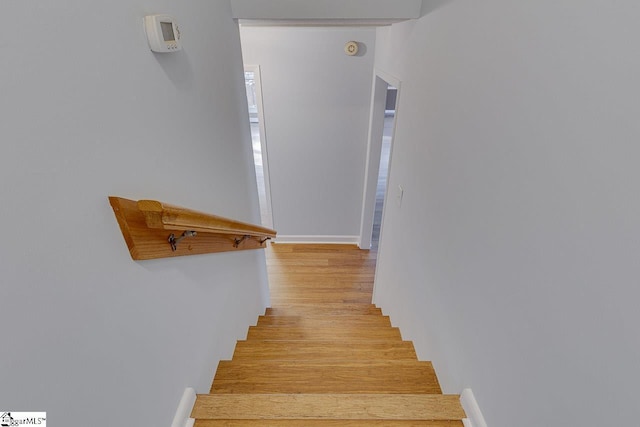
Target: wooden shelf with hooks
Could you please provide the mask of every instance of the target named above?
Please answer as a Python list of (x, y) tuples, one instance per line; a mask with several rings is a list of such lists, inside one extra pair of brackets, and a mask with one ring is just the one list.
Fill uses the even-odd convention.
[(109, 200), (126, 243), (134, 260), (142, 260), (199, 254), (265, 248), (268, 240), (276, 237), (276, 231), (263, 227), (152, 200), (143, 200), (137, 201), (111, 196)]

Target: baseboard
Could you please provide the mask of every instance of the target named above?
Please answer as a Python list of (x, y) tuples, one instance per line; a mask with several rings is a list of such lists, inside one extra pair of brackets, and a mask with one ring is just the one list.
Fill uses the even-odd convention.
[(460, 397), (461, 404), (468, 418), (462, 421), (465, 427), (487, 427), (486, 423), (471, 389), (464, 389), (461, 394)]
[(196, 399), (196, 394), (194, 388), (187, 388), (184, 392), (179, 404), (171, 426), (172, 427), (194, 427), (195, 419), (189, 417), (193, 409)]
[(359, 244), (359, 236), (329, 235), (280, 235), (279, 233), (274, 243), (293, 244), (291, 243), (310, 244)]

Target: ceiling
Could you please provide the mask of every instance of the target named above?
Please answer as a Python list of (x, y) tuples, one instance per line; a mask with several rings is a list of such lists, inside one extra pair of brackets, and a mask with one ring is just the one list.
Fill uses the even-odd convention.
[(411, 19), (419, 19), (422, 8), (422, 0), (275, 0), (231, 0), (232, 14), (242, 25), (267, 26), (383, 26)]

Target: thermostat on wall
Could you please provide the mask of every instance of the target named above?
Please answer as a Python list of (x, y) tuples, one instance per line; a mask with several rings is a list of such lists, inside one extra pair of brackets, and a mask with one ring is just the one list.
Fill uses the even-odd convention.
[(144, 18), (145, 29), (151, 50), (155, 52), (172, 52), (181, 50), (182, 46), (180, 40), (180, 31), (177, 23), (174, 18), (168, 15), (149, 15)]

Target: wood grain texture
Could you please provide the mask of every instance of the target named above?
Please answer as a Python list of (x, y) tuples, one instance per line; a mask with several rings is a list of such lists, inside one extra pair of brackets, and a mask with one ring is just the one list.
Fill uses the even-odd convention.
[(392, 327), (390, 319), (371, 303), (375, 265), (375, 253), (347, 245), (291, 245), (271, 244), (266, 252), (272, 304), (248, 331), (247, 340), (238, 340), (232, 361), (220, 361), (209, 395), (198, 396), (192, 416), (197, 418), (196, 427), (271, 427), (353, 427), (357, 426), (416, 427), (461, 427), (464, 414), (458, 396), (443, 396), (432, 363), (418, 361), (412, 343), (402, 340), (399, 329)]
[(265, 315), (291, 315), (298, 316), (309, 315), (313, 316), (320, 315), (326, 316), (355, 315), (365, 314), (372, 315), (382, 315), (381, 309), (372, 304), (350, 304), (342, 303), (306, 304), (280, 304), (275, 307), (270, 307), (265, 310)]
[(144, 217), (146, 223), (149, 228), (158, 228), (166, 230), (193, 230), (208, 233), (238, 235), (243, 235), (247, 234), (259, 237), (276, 237), (276, 231), (264, 227), (219, 216), (205, 213), (153, 200), (141, 200), (137, 202), (137, 207)]
[(198, 395), (192, 416), (199, 419), (302, 419), (379, 420), (383, 419), (406, 420), (459, 420), (465, 416), (460, 404), (459, 395), (428, 395), (360, 394), (213, 394), (209, 395)]
[(310, 328), (290, 326), (250, 326), (247, 335), (247, 340), (304, 340), (328, 340), (332, 339), (344, 341), (355, 340), (392, 340), (401, 341), (402, 339), (399, 329), (394, 327), (358, 327), (358, 325), (343, 325), (343, 328), (326, 327)]
[(408, 341), (345, 341), (341, 342), (336, 340), (320, 341), (303, 340), (295, 341), (266, 341), (252, 340), (250, 341), (238, 341), (233, 355), (233, 360), (247, 360), (251, 361), (270, 360), (293, 360), (322, 361), (326, 362), (352, 360), (350, 361), (418, 360), (412, 342)]
[(441, 420), (437, 421), (425, 420), (321, 420), (299, 419), (286, 420), (278, 419), (242, 420), (197, 420), (194, 427), (463, 427), (462, 421)]
[(346, 304), (353, 305), (364, 305), (371, 304), (375, 267), (376, 253), (361, 250), (354, 245), (291, 245), (274, 243), (267, 249), (267, 259), (272, 305), (275, 308), (288, 305), (312, 305), (317, 306)]
[(309, 315), (307, 316), (259, 316), (256, 326), (291, 326), (311, 328), (331, 328), (329, 327), (339, 328), (345, 325), (350, 325), (363, 327), (370, 326), (392, 327), (389, 316), (350, 315), (334, 316), (325, 316)]
[[(191, 255), (253, 249), (264, 249), (267, 245), (259, 243), (264, 235), (260, 234), (247, 239), (235, 247), (235, 239), (243, 236), (245, 232), (235, 234), (231, 233), (214, 233), (201, 227), (196, 227), (198, 223), (191, 227), (170, 228), (169, 226), (150, 228), (144, 214), (138, 207), (138, 202), (117, 197), (109, 197), (109, 200), (130, 253), (133, 260), (142, 260)], [(169, 235), (173, 233), (178, 238), (186, 229), (199, 231), (197, 236), (186, 238), (177, 245), (177, 250), (173, 252), (168, 241)]]
[(379, 360), (330, 362), (326, 363), (311, 361), (248, 361), (232, 360), (219, 363), (210, 393), (393, 393), (440, 394), (441, 390), (431, 362), (421, 361), (383, 361)]

